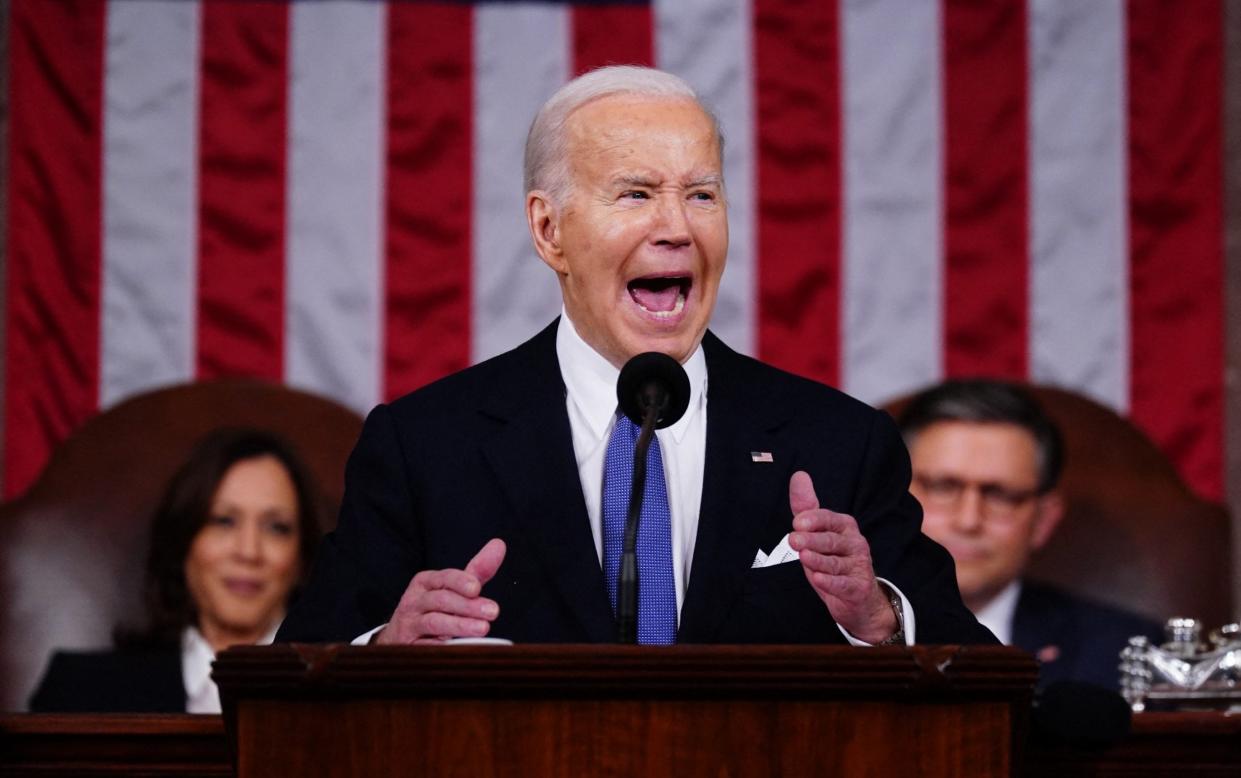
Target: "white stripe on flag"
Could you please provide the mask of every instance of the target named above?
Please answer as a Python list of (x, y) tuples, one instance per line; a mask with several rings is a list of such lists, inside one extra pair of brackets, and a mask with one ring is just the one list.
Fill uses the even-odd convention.
[(757, 324), (755, 317), (756, 299), (754, 171), (755, 161), (751, 26), (752, 16), (749, 0), (721, 4), (716, 0), (658, 0), (654, 8), (654, 57), (656, 66), (685, 78), (720, 119), (726, 139), (724, 164), (729, 210), (730, 244), (727, 265), (711, 326), (712, 330), (736, 350), (754, 354)]
[(942, 143), (941, 22), (937, 3), (908, 3), (903, 0), (849, 1), (842, 4), (842, 111), (844, 203), (842, 217), (842, 387), (867, 402), (879, 403), (940, 379), (942, 372)]
[(330, 396), (363, 414), (380, 400), (383, 308), (382, 261), (386, 6), (335, 1), (292, 4), (290, 26), (290, 61), (288, 227), (286, 246), (286, 378), (289, 384)]
[(1129, 368), (1124, 20), (1124, 3), (1118, 0), (1083, 3), (1072, 0), (1031, 0), (1029, 30), (1031, 115), (1030, 150), (1031, 212), (1031, 378), (1036, 381), (1073, 387), (1118, 410), (1127, 408)]
[(560, 312), (561, 300), (555, 274), (536, 256), (524, 217), (522, 166), (524, 144), (529, 125), (541, 104), (568, 79), (571, 71), (569, 9), (561, 5), (533, 3), (529, 4), (478, 5), (475, 9), (474, 163), (473, 262), (473, 361), (478, 361), (510, 349), (532, 336)]
[(191, 379), (194, 374), (196, 251), (197, 124), (199, 82), (200, 10), (197, 2), (132, 1), (108, 5), (104, 87), (102, 295), (99, 397), (104, 408), (133, 393)]

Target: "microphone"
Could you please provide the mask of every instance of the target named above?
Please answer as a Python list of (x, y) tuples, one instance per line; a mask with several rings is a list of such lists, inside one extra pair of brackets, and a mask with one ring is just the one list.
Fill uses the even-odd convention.
[(617, 611), (619, 643), (634, 644), (637, 640), (637, 617), (638, 575), (636, 555), (636, 541), (646, 479), (647, 452), (655, 429), (663, 429), (673, 424), (683, 416), (689, 404), (690, 388), (688, 376), (677, 360), (658, 352), (646, 352), (630, 359), (621, 370), (617, 385), (617, 397), (622, 412), (641, 428), (635, 447), (633, 469), (618, 578)]
[(620, 408), (637, 425), (644, 425), (648, 411), (653, 409), (656, 414), (654, 429), (663, 429), (673, 424), (681, 418), (688, 407), (690, 392), (689, 379), (681, 365), (673, 358), (659, 352), (646, 352), (631, 358), (623, 367), (618, 378), (617, 395)]

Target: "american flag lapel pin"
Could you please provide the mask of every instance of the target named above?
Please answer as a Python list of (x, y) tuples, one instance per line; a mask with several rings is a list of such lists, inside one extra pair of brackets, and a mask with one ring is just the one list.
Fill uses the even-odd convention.
[(752, 451), (751, 456), (752, 462), (759, 463), (773, 463), (774, 461), (772, 453), (764, 451)]

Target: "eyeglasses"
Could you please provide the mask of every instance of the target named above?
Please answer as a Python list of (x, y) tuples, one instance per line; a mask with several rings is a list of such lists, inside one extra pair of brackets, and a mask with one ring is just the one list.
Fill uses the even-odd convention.
[(919, 474), (914, 476), (914, 480), (927, 502), (942, 508), (950, 508), (958, 506), (967, 490), (977, 490), (980, 497), (982, 512), (986, 518), (1000, 521), (1016, 518), (1021, 510), (1040, 494), (1038, 488), (1016, 489), (992, 482), (970, 482), (951, 477), (932, 477)]

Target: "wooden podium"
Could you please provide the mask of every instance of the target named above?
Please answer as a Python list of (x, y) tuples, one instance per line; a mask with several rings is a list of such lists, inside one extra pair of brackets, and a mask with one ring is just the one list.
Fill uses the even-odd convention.
[(1011, 647), (952, 647), (877, 648), (765, 646), (677, 646), (668, 648), (580, 645), (397, 647), (293, 645), (230, 648), (219, 656), (214, 669), (239, 778), (274, 775), (613, 776), (1004, 776), (1013, 775), (1037, 669), (1031, 657)]

